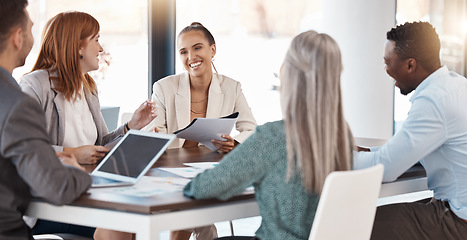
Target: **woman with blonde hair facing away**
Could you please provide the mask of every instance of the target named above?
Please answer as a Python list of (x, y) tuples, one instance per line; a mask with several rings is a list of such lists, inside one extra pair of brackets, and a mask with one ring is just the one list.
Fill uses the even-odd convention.
[[(45, 113), (48, 133), (51, 141), (56, 151), (73, 153), (80, 164), (93, 164), (102, 159), (109, 150), (104, 145), (131, 129), (140, 129), (152, 121), (156, 116), (154, 104), (147, 99), (135, 112), (131, 120), (124, 125), (109, 133), (100, 110), (100, 106), (96, 84), (88, 72), (99, 69), (99, 53), (103, 51), (99, 41), (99, 23), (91, 15), (81, 12), (63, 12), (49, 20), (44, 31), (39, 55), (31, 73), (24, 75), (20, 81), (20, 85), (23, 91), (38, 101)], [(69, 225), (60, 224), (66, 228), (51, 228), (51, 225), (61, 225), (57, 223), (39, 220), (34, 229), (42, 228), (33, 234), (56, 232), (68, 232)], [(85, 236), (92, 237), (94, 230), (87, 232)], [(78, 229), (78, 234), (83, 229)]]
[(224, 200), (242, 192), (253, 184), (262, 217), (262, 222), (254, 237), (225, 237), (232, 239), (259, 239), (263, 240), (286, 239), (308, 239), (322, 188), (327, 175), (334, 171), (351, 170), (353, 137), (344, 117), (341, 99), (340, 80), (342, 69), (341, 54), (337, 44), (330, 36), (311, 31), (300, 34), (293, 39), (282, 66), (280, 76), (281, 84), (280, 91), (283, 120), (267, 123), (257, 128), (255, 133), (243, 143), (223, 158), (219, 165), (198, 175), (184, 188), (184, 195), (198, 199), (215, 198)]
[[(240, 133), (234, 138), (228, 135), (222, 136), (226, 141), (212, 140), (213, 144), (221, 151), (226, 153), (231, 151), (237, 143), (241, 143), (253, 133), (256, 123), (250, 108), (242, 91), (240, 83), (226, 76), (213, 72), (214, 65), (213, 61), (217, 50), (214, 38), (210, 31), (200, 23), (194, 22), (179, 33), (177, 40), (177, 47), (180, 59), (186, 71), (180, 74), (166, 77), (154, 83), (152, 99), (156, 104), (158, 116), (145, 129), (150, 131), (154, 130), (164, 133), (172, 133), (187, 126), (193, 119), (198, 117), (217, 118), (229, 115), (235, 112), (239, 112), (239, 117), (236, 124), (236, 128)], [(180, 139), (175, 139), (170, 148), (199, 146), (197, 142)]]

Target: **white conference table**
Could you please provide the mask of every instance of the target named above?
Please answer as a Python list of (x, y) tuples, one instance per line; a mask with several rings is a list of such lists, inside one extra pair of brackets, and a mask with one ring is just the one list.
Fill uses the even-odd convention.
[[(34, 199), (27, 210), (27, 215), (43, 219), (87, 226), (97, 227), (136, 233), (137, 240), (158, 239), (161, 231), (183, 229), (212, 224), (212, 223), (244, 218), (259, 216), (259, 209), (252, 190), (227, 201), (211, 200), (194, 200), (183, 196), (181, 192), (174, 193), (167, 196), (159, 196), (142, 198), (134, 197), (125, 197), (108, 194), (91, 193), (83, 196), (70, 205), (56, 206)], [(426, 179), (423, 170), (416, 169), (407, 176), (394, 182), (382, 184), (380, 197), (385, 197), (427, 190)], [(194, 153), (186, 149), (177, 149), (168, 150), (158, 162), (160, 166), (179, 166), (184, 162), (218, 161), (222, 156), (216, 153), (209, 152), (206, 148), (200, 148)]]

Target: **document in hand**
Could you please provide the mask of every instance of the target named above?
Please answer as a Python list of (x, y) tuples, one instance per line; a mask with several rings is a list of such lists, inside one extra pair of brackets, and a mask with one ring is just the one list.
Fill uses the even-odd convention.
[(230, 134), (238, 118), (239, 113), (236, 112), (228, 116), (220, 118), (195, 118), (188, 126), (183, 129), (174, 132), (178, 138), (181, 138), (194, 141), (199, 142), (203, 144), (210, 149), (214, 151), (218, 150), (210, 141), (214, 139), (221, 140), (226, 140), (220, 135)]

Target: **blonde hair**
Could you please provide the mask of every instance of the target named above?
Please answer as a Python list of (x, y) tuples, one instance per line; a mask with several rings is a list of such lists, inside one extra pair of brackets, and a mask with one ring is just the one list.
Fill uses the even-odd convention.
[(300, 34), (294, 38), (288, 51), (281, 69), (281, 101), (286, 135), (287, 155), (288, 161), (287, 180), (297, 171), (299, 171), (305, 189), (310, 192), (320, 193), (327, 175), (334, 171), (350, 170), (352, 161), (352, 150), (353, 140), (351, 132), (344, 118), (340, 85), (340, 77), (342, 70), (341, 54), (338, 45), (330, 36), (313, 31), (309, 31)]
[(86, 39), (98, 35), (100, 28), (99, 24), (96, 19), (87, 13), (79, 12), (61, 12), (48, 21), (43, 33), (40, 52), (37, 60), (32, 70), (33, 71), (41, 69), (50, 69), (50, 71), (57, 73), (57, 77), (51, 77), (54, 81), (56, 90), (64, 95), (67, 100), (75, 99), (79, 92), (83, 84), (85, 90), (92, 93), (96, 93), (97, 89), (95, 81), (87, 73), (83, 76), (79, 62), (79, 51), (80, 47), (85, 47), (87, 43)]

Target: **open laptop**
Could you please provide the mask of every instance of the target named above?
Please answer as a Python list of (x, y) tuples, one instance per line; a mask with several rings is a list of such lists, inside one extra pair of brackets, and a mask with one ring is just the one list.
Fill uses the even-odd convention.
[(141, 179), (163, 153), (175, 138), (175, 135), (157, 133), (134, 130), (129, 130), (123, 137), (112, 149), (105, 157), (90, 175), (93, 179), (92, 187), (103, 187), (126, 186), (135, 184), (137, 181)]

